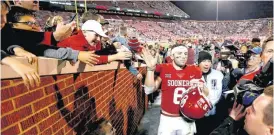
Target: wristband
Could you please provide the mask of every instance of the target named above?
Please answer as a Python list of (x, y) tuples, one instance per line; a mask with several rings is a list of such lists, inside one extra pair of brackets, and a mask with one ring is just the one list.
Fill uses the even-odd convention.
[(147, 67), (147, 71), (155, 71), (155, 65), (154, 67), (150, 68), (152, 67)]

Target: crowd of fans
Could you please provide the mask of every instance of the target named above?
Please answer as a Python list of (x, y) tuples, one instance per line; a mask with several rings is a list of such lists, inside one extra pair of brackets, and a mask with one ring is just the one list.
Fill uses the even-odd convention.
[[(143, 10), (145, 11), (154, 13), (155, 12), (160, 12), (165, 14), (178, 15), (185, 15), (186, 13), (184, 12), (172, 3), (169, 1), (119, 1), (113, 0), (115, 1), (93, 1), (90, 3), (97, 5), (103, 5), (111, 7), (119, 7), (124, 9), (124, 8), (128, 9)], [(88, 5), (90, 2), (91, 1), (87, 1)]]
[[(270, 34), (272, 19), (262, 19), (238, 21), (211, 21), (207, 22), (199, 21), (159, 21), (155, 19), (142, 19), (131, 17), (121, 17), (117, 16), (105, 19), (104, 16), (87, 12), (79, 15), (79, 28), (73, 19), (74, 13), (64, 12), (37, 11), (39, 6), (39, 1), (14, 2), (15, 6), (10, 6), (9, 2), (5, 1), (1, 1), (1, 30), (2, 36), (1, 63), (8, 65), (22, 77), (26, 86), (31, 87), (40, 85), (40, 78), (37, 71), (9, 56), (14, 55), (21, 57), (26, 57), (31, 64), (37, 62), (37, 56), (68, 60), (73, 64), (78, 61), (85, 63), (91, 66), (98, 64), (103, 64), (114, 61), (121, 61), (133, 75), (142, 81), (143, 75), (132, 65), (133, 61), (141, 62), (145, 62), (142, 56), (142, 50), (148, 50), (151, 56), (157, 60), (157, 64), (168, 63), (172, 63), (173, 59), (171, 55), (171, 51), (173, 44), (182, 44), (186, 46), (188, 50), (188, 57), (187, 64), (198, 65), (205, 60), (210, 60), (213, 68), (223, 75), (221, 92), (225, 92), (237, 87), (238, 89), (250, 87), (256, 89), (250, 92), (254, 101), (255, 97), (251, 93), (262, 94), (261, 90), (270, 85), (273, 85), (273, 72), (271, 68), (273, 67), (273, 38), (267, 38)], [(163, 1), (166, 5), (155, 2), (120, 2), (114, 1), (110, 3), (123, 7), (142, 8), (146, 9), (146, 5), (149, 9), (162, 10), (176, 13), (180, 12), (169, 2)], [(241, 80), (252, 80), (256, 80), (249, 87), (244, 85)], [(171, 44), (167, 47), (160, 44), (159, 41), (166, 41)], [(209, 59), (201, 59), (200, 51), (207, 51), (202, 55)], [(154, 44), (148, 45), (145, 41), (154, 41)], [(216, 106), (221, 97), (219, 96), (216, 102)], [(250, 106), (251, 102), (242, 103)], [(216, 128), (214, 126), (208, 130)], [(226, 100), (229, 100), (226, 95)]]
[[(103, 15), (105, 19), (109, 21), (110, 25), (108, 27), (113, 29), (117, 34), (118, 27), (125, 26), (129, 27), (132, 30), (129, 30), (129, 34), (133, 34), (141, 40), (144, 41), (155, 41), (159, 42), (162, 41), (167, 42), (171, 42), (177, 39), (183, 38), (202, 39), (213, 39), (220, 38), (224, 39), (243, 40), (249, 40), (254, 37), (258, 37), (264, 39), (271, 33), (273, 21), (271, 18), (257, 19), (250, 20), (232, 21), (197, 21), (187, 20), (179, 21), (175, 20), (171, 21), (167, 21), (162, 19), (158, 19), (135, 17), (130, 17), (111, 15)], [(38, 11), (36, 16), (38, 21), (42, 27), (45, 26), (45, 21), (48, 17), (57, 15), (62, 17), (66, 21), (70, 20), (75, 14), (70, 12), (60, 12)]]

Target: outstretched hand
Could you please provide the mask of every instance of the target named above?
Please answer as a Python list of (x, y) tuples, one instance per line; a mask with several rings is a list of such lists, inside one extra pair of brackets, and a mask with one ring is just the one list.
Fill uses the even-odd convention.
[(142, 51), (141, 55), (145, 62), (148, 68), (155, 68), (157, 63), (157, 57), (154, 58), (150, 53), (148, 50), (149, 49), (143, 48)]
[(24, 82), (25, 86), (29, 89), (31, 87), (39, 86), (40, 84), (40, 77), (37, 71), (31, 67), (22, 63), (11, 57), (7, 57), (1, 60), (2, 63), (8, 65), (17, 73), (21, 76)]
[(62, 41), (64, 39), (68, 38), (72, 33), (76, 26), (76, 22), (72, 21), (74, 22), (68, 23), (70, 24), (65, 24), (62, 22), (63, 23), (58, 23), (56, 29), (55, 33), (54, 31), (53, 34), (53, 35), (56, 41)]
[(80, 51), (78, 56), (78, 60), (91, 66), (97, 65), (96, 64), (100, 61), (97, 59), (101, 56), (95, 54), (95, 52), (93, 51)]
[(27, 58), (29, 63), (32, 64), (37, 62), (38, 60), (37, 56), (27, 51), (22, 48), (18, 47), (15, 47), (17, 48), (13, 48), (15, 49), (13, 50), (15, 55), (18, 56), (22, 57)]

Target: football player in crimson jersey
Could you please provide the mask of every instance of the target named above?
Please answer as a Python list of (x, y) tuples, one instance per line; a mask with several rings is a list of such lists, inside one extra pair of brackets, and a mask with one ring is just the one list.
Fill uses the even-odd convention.
[[(202, 72), (197, 66), (191, 65), (185, 65), (188, 58), (188, 50), (185, 46), (181, 45), (173, 45), (171, 52), (171, 58), (173, 61), (172, 63), (156, 65), (157, 60), (152, 57), (146, 49), (143, 49), (142, 55), (147, 65), (147, 73), (145, 81), (144, 89), (146, 94), (149, 94), (158, 89), (161, 83), (162, 94), (161, 113), (160, 124), (158, 130), (158, 135), (174, 135), (172, 134), (181, 135), (192, 134), (196, 133), (196, 129), (195, 122), (191, 121), (191, 122), (187, 121), (182, 117), (180, 115), (180, 107), (179, 105), (183, 95), (187, 89), (194, 85), (194, 83), (198, 84), (202, 76)], [(206, 96), (208, 95), (208, 89), (204, 87), (204, 84), (199, 84), (199, 86), (203, 91)], [(159, 72), (160, 74), (154, 81), (154, 72)]]

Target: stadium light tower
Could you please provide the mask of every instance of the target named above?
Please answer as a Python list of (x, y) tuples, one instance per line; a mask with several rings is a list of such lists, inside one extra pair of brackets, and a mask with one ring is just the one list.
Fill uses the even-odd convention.
[(216, 0), (216, 27), (217, 31), (216, 29), (217, 33), (219, 33), (218, 24), (218, 4), (219, 0)]
[(218, 21), (218, 1), (220, 0), (216, 0), (217, 4), (216, 5), (216, 21)]

